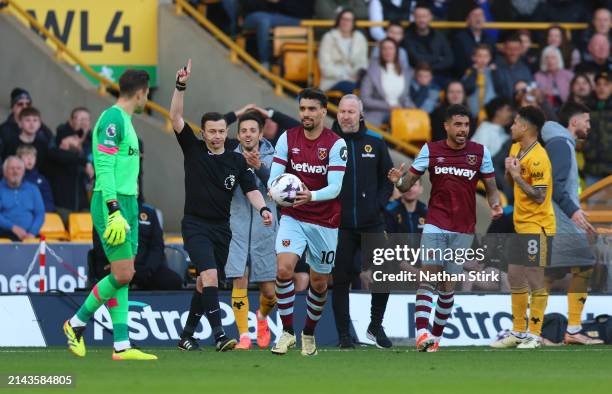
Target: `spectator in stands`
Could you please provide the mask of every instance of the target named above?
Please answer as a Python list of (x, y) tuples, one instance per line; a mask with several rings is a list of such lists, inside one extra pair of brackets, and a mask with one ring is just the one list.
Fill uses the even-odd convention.
[(566, 69), (573, 70), (576, 65), (580, 63), (581, 56), (579, 51), (574, 46), (567, 38), (565, 29), (564, 29), (558, 25), (554, 25), (547, 29), (544, 35), (545, 40), (541, 43), (540, 47), (543, 48), (550, 46), (558, 48), (561, 52), (564, 64)]
[(495, 47), (495, 41), (487, 32), (483, 31), (483, 26), (485, 22), (485, 15), (483, 9), (476, 5), (468, 14), (466, 19), (467, 25), (466, 29), (460, 30), (454, 37), (452, 41), (452, 46), (454, 57), (454, 76), (461, 77), (466, 71), (470, 67), (474, 64), (474, 57), (475, 49), (485, 43), (491, 49)]
[(561, 52), (558, 48), (551, 46), (547, 46), (542, 52), (540, 64), (540, 70), (535, 75), (535, 80), (538, 87), (542, 92), (549, 103), (555, 112), (559, 110), (561, 106), (569, 97), (569, 86), (574, 74), (570, 71), (564, 68), (564, 64)]
[(404, 47), (407, 49), (410, 60), (414, 66), (418, 62), (425, 62), (429, 64), (434, 72), (436, 83), (440, 86), (444, 86), (450, 75), (450, 72), (453, 65), (453, 53), (445, 36), (438, 30), (431, 29), (432, 13), (430, 9), (419, 2), (414, 10), (414, 22), (407, 28), (404, 40)]
[[(390, 21), (387, 27), (386, 32), (386, 38), (390, 38), (394, 40), (399, 46), (399, 59), (402, 70), (409, 71), (412, 75), (412, 71), (409, 62), (408, 54), (405, 48), (401, 47), (404, 39), (404, 29), (402, 26), (400, 21)], [(370, 61), (375, 61), (379, 59), (380, 53), (380, 49), (378, 45), (372, 49), (370, 56)]]
[(315, 3), (314, 15), (315, 19), (330, 20), (334, 20), (339, 12), (346, 9), (352, 10), (357, 20), (368, 20), (368, 7), (367, 0), (316, 0)]
[[(369, 0), (369, 20), (372, 22), (379, 22), (391, 20), (398, 21), (406, 21), (410, 20), (411, 10), (413, 0)], [(377, 26), (369, 28), (370, 35), (374, 40), (379, 41), (383, 40), (386, 36), (385, 32), (382, 26)]]
[[(430, 115), (432, 134), (432, 141), (435, 141), (448, 138), (443, 124), (446, 110), (450, 105), (457, 104), (466, 106), (466, 97), (464, 87), (460, 81), (453, 80), (448, 83), (443, 93), (443, 99), (433, 112)], [(476, 127), (476, 123), (474, 118), (470, 116), (470, 132), (469, 137), (471, 137)]]
[(612, 72), (612, 59), (610, 53), (610, 41), (607, 35), (599, 33), (595, 33), (591, 38), (588, 45), (588, 51), (584, 56), (584, 61), (575, 67), (576, 72), (590, 74), (594, 77), (597, 74), (603, 72)]
[(49, 156), (48, 169), (55, 202), (58, 212), (64, 221), (68, 222), (68, 217), (71, 212), (77, 212), (89, 209), (89, 202), (87, 196), (86, 184), (91, 181), (92, 171), (85, 168), (91, 166), (86, 153), (83, 148), (83, 140), (76, 134), (64, 134), (60, 139), (58, 134), (58, 147), (51, 150)]
[(510, 100), (502, 98), (495, 98), (485, 105), (487, 119), (481, 123), (476, 130), (471, 140), (481, 144), (488, 148), (492, 157), (498, 153), (505, 142), (510, 139), (507, 129), (512, 123), (514, 115)]
[(538, 70), (539, 66), (539, 55), (538, 50), (532, 47), (532, 40), (530, 31), (522, 29), (517, 32), (521, 42), (521, 55), (522, 59), (529, 68), (532, 74)]
[(600, 8), (595, 10), (592, 17), (591, 23), (588, 29), (584, 31), (582, 39), (582, 47), (587, 48), (592, 37), (596, 34), (602, 34), (607, 37), (609, 42), (612, 42), (612, 15), (610, 9), (606, 8)]
[(4, 178), (0, 181), (0, 238), (9, 238), (14, 241), (22, 241), (25, 239), (37, 237), (44, 221), (45, 212), (42, 198), (38, 189), (35, 185), (23, 181), (25, 170), (25, 166), (22, 160), (16, 156), (8, 156), (3, 163), (3, 174)]
[(416, 108), (423, 110), (429, 114), (434, 110), (438, 103), (440, 94), (440, 89), (433, 83), (433, 73), (431, 67), (426, 63), (418, 63), (415, 70), (415, 78), (410, 81), (410, 97)]
[(90, 111), (84, 107), (76, 107), (71, 111), (70, 118), (67, 122), (58, 126), (56, 130), (56, 145), (59, 145), (64, 137), (76, 135), (80, 139), (82, 148), (86, 155), (91, 154), (91, 146), (92, 142), (91, 129), (92, 128)]
[(427, 214), (427, 206), (418, 199), (424, 190), (419, 179), (408, 191), (400, 194), (400, 198), (391, 201), (386, 205), (384, 214), (385, 220), (385, 225), (387, 233), (407, 233), (409, 234), (422, 233), (424, 227)]
[(521, 80), (525, 81), (529, 83), (533, 80), (531, 72), (528, 67), (521, 58), (522, 44), (518, 35), (508, 35), (505, 39), (502, 52), (503, 56), (497, 58), (495, 63), (496, 67), (496, 71), (494, 74), (494, 79), (495, 89), (498, 95), (507, 98), (511, 98), (515, 83)]
[(325, 33), (319, 46), (318, 57), (321, 74), (320, 89), (325, 90), (338, 90), (346, 94), (350, 94), (357, 88), (360, 77), (368, 66), (368, 45), (366, 37), (355, 27), (355, 16), (352, 10), (343, 10), (336, 16), (335, 28)]
[(363, 79), (361, 89), (361, 96), (364, 106), (366, 120), (378, 126), (389, 121), (392, 110), (398, 108), (413, 108), (414, 105), (410, 98), (409, 90), (411, 77), (410, 73), (403, 70), (399, 62), (399, 47), (394, 40), (387, 38), (382, 40), (379, 44), (381, 56), (378, 61), (371, 62), (367, 72)]
[[(10, 140), (19, 134), (21, 130), (18, 121), (20, 112), (25, 108), (32, 106), (32, 99), (28, 91), (21, 88), (16, 88), (11, 91), (10, 99), (11, 112), (5, 122), (0, 125), (0, 139), (5, 141)], [(52, 133), (50, 129), (42, 123), (40, 132), (49, 140), (52, 138)]]
[(10, 133), (4, 141), (3, 158), (16, 154), (19, 146), (24, 145), (34, 146), (37, 151), (36, 167), (44, 173), (47, 156), (51, 141), (46, 138), (40, 130), (42, 125), (40, 112), (35, 107), (27, 107), (19, 112), (18, 121), (20, 131), (16, 134)]
[[(135, 273), (131, 283), (140, 289), (151, 290), (178, 290), (182, 288), (184, 278), (168, 267), (165, 254), (165, 248), (162, 229), (154, 207), (146, 204), (139, 204), (138, 249), (134, 265)], [(95, 275), (102, 278), (109, 265), (98, 235), (94, 230), (93, 237), (93, 251)]]
[(589, 186), (604, 178), (612, 173), (612, 83), (610, 80), (611, 73), (601, 73), (596, 76), (595, 81), (594, 98), (588, 101), (588, 106), (591, 110), (591, 130), (588, 135), (584, 148), (585, 162), (585, 169), (584, 167), (586, 185)]
[(246, 0), (246, 16), (243, 23), (243, 29), (255, 30), (258, 56), (258, 60), (265, 68), (269, 68), (270, 62), (270, 29), (279, 26), (298, 26), (302, 19), (312, 19), (314, 8), (314, 1), (292, 0)]
[(478, 118), (481, 122), (485, 117), (485, 105), (497, 96), (494, 85), (493, 78), (494, 68), (490, 64), (492, 57), (491, 47), (483, 43), (477, 45), (474, 49), (472, 56), (472, 66), (467, 70), (462, 79), (465, 91), (468, 96), (467, 102), (473, 117)]
[(42, 197), (46, 212), (55, 212), (56, 208), (55, 207), (52, 190), (47, 178), (43, 175), (35, 168), (37, 155), (36, 148), (31, 145), (22, 145), (17, 150), (16, 155), (24, 162), (25, 168), (24, 182), (25, 181), (29, 182), (37, 186)]
[(568, 101), (574, 101), (585, 105), (592, 99), (593, 91), (593, 87), (591, 81), (587, 75), (580, 73), (576, 73), (573, 78), (570, 82), (570, 93)]
[(544, 112), (546, 120), (550, 120), (557, 121), (557, 116), (551, 105), (549, 104), (541, 90), (537, 88), (535, 82), (530, 83), (520, 80), (515, 84), (513, 96), (514, 98), (514, 107), (517, 109), (527, 106), (535, 106), (539, 108)]

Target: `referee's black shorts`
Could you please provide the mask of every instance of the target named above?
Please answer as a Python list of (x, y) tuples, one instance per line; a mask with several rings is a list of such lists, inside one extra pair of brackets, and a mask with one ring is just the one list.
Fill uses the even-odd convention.
[(230, 228), (229, 221), (220, 222), (207, 220), (189, 215), (185, 215), (182, 221), (182, 232), (184, 243), (184, 247), (197, 270), (198, 274), (209, 269), (216, 269), (220, 272), (224, 272), (224, 267), (226, 263), (232, 234)]

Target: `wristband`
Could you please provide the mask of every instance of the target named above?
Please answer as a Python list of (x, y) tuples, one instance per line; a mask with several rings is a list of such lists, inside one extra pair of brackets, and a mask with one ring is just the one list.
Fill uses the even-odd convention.
[(262, 215), (263, 217), (263, 212), (267, 211), (271, 213), (272, 213), (270, 209), (266, 206), (265, 206), (261, 208), (259, 212), (261, 217)]
[(120, 210), (120, 208), (119, 204), (117, 200), (110, 200), (106, 202), (106, 203), (109, 213), (109, 215), (115, 212)]
[(177, 78), (176, 84), (175, 86), (178, 91), (182, 91), (186, 90), (186, 83), (180, 82)]

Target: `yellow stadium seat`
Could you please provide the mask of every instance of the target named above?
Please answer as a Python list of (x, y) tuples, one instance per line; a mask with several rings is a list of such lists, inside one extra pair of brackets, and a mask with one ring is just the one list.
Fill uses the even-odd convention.
[(307, 37), (307, 28), (303, 27), (293, 26), (278, 26), (273, 29), (273, 55), (275, 58), (280, 56), (282, 53), (283, 46), (290, 44), (302, 44), (306, 49)]
[(22, 241), (24, 243), (33, 244), (40, 243), (40, 238), (27, 238)]
[(0, 238), (0, 244), (3, 243), (11, 243), (12, 241), (11, 239), (7, 238)]
[(48, 240), (52, 241), (57, 240), (69, 240), (69, 235), (59, 214), (55, 213), (46, 213), (44, 223), (40, 231), (40, 234), (45, 236)]
[(164, 243), (167, 244), (183, 244), (183, 238), (180, 236), (166, 236), (164, 239)]
[(69, 216), (69, 225), (70, 241), (92, 241), (92, 226), (93, 228), (92, 219), (90, 213), (71, 213)]
[(392, 136), (406, 142), (417, 142), (415, 141), (425, 142), (431, 140), (431, 125), (429, 115), (424, 111), (417, 109), (394, 109), (391, 115), (391, 130)]

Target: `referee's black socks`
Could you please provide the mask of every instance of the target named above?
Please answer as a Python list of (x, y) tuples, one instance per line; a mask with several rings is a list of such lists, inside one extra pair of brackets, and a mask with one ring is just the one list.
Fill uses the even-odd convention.
[(203, 313), (202, 294), (195, 290), (194, 290), (191, 301), (191, 304), (188, 317), (183, 331), (181, 335), (181, 338), (193, 337), (194, 333)]
[(221, 324), (219, 299), (217, 287), (209, 286), (211, 287), (204, 287), (202, 294), (202, 302), (203, 308), (213, 332), (213, 333), (216, 342), (225, 336), (223, 328)]

